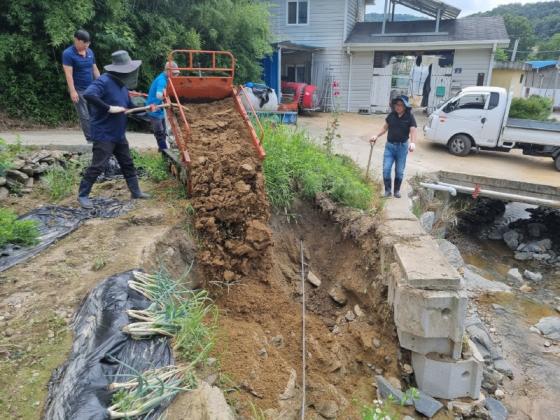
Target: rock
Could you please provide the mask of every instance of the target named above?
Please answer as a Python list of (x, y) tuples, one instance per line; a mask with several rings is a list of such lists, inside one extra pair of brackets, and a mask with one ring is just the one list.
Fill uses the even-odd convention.
[(523, 272), (523, 276), (529, 280), (537, 282), (542, 281), (543, 277), (541, 273), (537, 273), (529, 271), (530, 270), (526, 270)]
[(4, 200), (4, 199), (8, 198), (9, 194), (9, 190), (8, 189), (4, 187), (0, 187), (0, 200)]
[(530, 236), (534, 238), (539, 238), (547, 229), (545, 225), (541, 223), (531, 223), (527, 225), (527, 231)]
[(490, 362), (496, 359), (501, 357), (496, 349), (490, 336), (485, 327), (479, 319), (478, 322), (473, 322), (469, 319), (466, 325), (466, 332), (471, 340), (479, 351), (481, 355), (486, 362)]
[(528, 293), (533, 291), (532, 287), (525, 283), (519, 289), (520, 291), (524, 293)]
[(245, 174), (246, 175), (253, 175), (255, 172), (255, 167), (250, 164), (246, 163), (240, 166), (241, 172)]
[(501, 358), (500, 359), (494, 360), (494, 369), (503, 374), (511, 379), (513, 379), (514, 375), (513, 374), (513, 370), (511, 366), (505, 359)]
[(24, 184), (29, 178), (26, 174), (17, 170), (11, 169), (10, 169), (6, 171), (6, 176), (7, 180), (13, 180), (20, 183)]
[(470, 292), (476, 294), (483, 293), (511, 292), (511, 287), (506, 284), (499, 282), (486, 279), (474, 271), (474, 267), (469, 265), (464, 268), (463, 273), (463, 277), (465, 284), (466, 289)]
[(547, 338), (553, 340), (560, 340), (560, 317), (551, 316), (549, 317), (545, 317), (540, 319), (538, 323), (534, 326)]
[(227, 282), (233, 281), (235, 278), (235, 273), (229, 270), (225, 270), (223, 276), (224, 280)]
[(516, 252), (515, 251), (514, 258), (519, 261), (524, 261), (529, 260), (532, 258), (532, 254), (528, 252), (518, 252), (520, 251)]
[(404, 374), (409, 375), (411, 375), (413, 372), (413, 370), (412, 366), (406, 363), (404, 363), (402, 369)]
[(443, 404), (419, 390), (419, 396), (413, 400), (416, 411), (424, 415), (429, 418), (432, 418), (437, 412), (443, 408)]
[(514, 230), (509, 230), (503, 234), (503, 239), (506, 243), (509, 248), (513, 250), (516, 250), (519, 244), (520, 238), (520, 233)]
[(404, 405), (413, 405), (412, 401), (408, 400), (404, 400), (404, 394), (401, 390), (396, 388), (392, 385), (390, 381), (379, 375), (375, 375), (378, 391), (382, 399), (387, 399), (391, 395), (395, 400), (398, 404), (404, 401)]
[(320, 401), (319, 403), (315, 404), (315, 408), (319, 414), (325, 418), (330, 419), (336, 418), (339, 410), (339, 408), (336, 402), (331, 400), (327, 400), (325, 401)]
[(552, 247), (552, 242), (550, 239), (546, 238), (546, 239), (541, 240), (536, 243), (538, 246), (546, 250), (550, 250)]
[(556, 311), (560, 313), (560, 306), (557, 306), (555, 309)]
[(290, 376), (286, 387), (284, 391), (280, 396), (280, 400), (284, 400), (293, 399), (296, 395), (296, 386), (297, 374), (295, 370), (291, 368), (290, 375)]
[(381, 346), (381, 341), (376, 338), (374, 338), (373, 341), (373, 346), (376, 348), (380, 348)]
[(551, 342), (547, 340), (545, 341), (544, 341), (543, 345), (545, 346), (543, 347), (547, 347), (545, 348), (551, 347)]
[(507, 276), (507, 280), (516, 283), (522, 283), (523, 281), (523, 277), (518, 268), (513, 268), (508, 271)]
[(455, 245), (448, 241), (444, 239), (437, 239), (438, 245), (440, 249), (448, 261), (454, 268), (459, 269), (465, 265), (464, 261), (459, 250)]
[(356, 318), (356, 316), (353, 311), (349, 310), (345, 315), (345, 319), (349, 322), (354, 321)]
[(266, 350), (266, 348), (262, 347), (264, 348), (259, 349), (258, 354), (258, 355), (264, 359), (268, 358), (268, 354)]
[(9, 337), (13, 336), (15, 332), (14, 329), (10, 328), (6, 328), (4, 331), (4, 335), (7, 337)]
[(216, 364), (217, 360), (216, 358), (210, 357), (209, 357), (206, 362), (206, 365), (210, 367), (214, 366)]
[(211, 386), (205, 382), (201, 381), (198, 388), (182, 395), (183, 402), (181, 405), (181, 418), (188, 419), (209, 419), (234, 420), (235, 417), (231, 409), (228, 405), (223, 393), (218, 387)]
[(550, 259), (553, 257), (549, 254), (547, 253), (538, 254), (537, 252), (536, 254), (532, 254), (532, 258), (538, 261), (545, 261)]
[(499, 389), (498, 388), (495, 392), (495, 394), (496, 398), (501, 399), (503, 399), (505, 396), (505, 392), (503, 390)]
[(335, 286), (329, 290), (329, 295), (334, 301), (340, 305), (345, 305), (347, 301), (347, 297), (343, 290), (340, 286)]
[(356, 304), (354, 307), (354, 311), (357, 317), (359, 318), (364, 316), (365, 315), (360, 306)]
[(6, 178), (2, 177), (0, 177), (0, 186), (4, 186), (6, 183)]
[(524, 246), (520, 251), (524, 252), (535, 253), (542, 253), (546, 252), (547, 249), (538, 242), (533, 242)]
[(282, 335), (277, 335), (279, 336), (272, 337), (271, 340), (272, 345), (273, 345), (278, 348), (283, 347), (284, 345), (284, 339)]
[(22, 172), (31, 177), (33, 176), (34, 172), (34, 170), (32, 165), (25, 165), (24, 167), (20, 169), (21, 171)]
[(470, 417), (472, 414), (474, 409), (474, 405), (475, 404), (466, 402), (458, 401), (453, 401), (449, 404), (451, 404), (453, 413), (465, 417)]
[(47, 171), (47, 170), (49, 167), (49, 165), (45, 163), (40, 163), (42, 164), (35, 165), (33, 168), (33, 175), (40, 175)]
[(495, 399), (487, 396), (485, 403), (486, 408), (489, 412), (491, 420), (506, 420), (508, 417), (508, 412), (502, 403)]
[(250, 192), (251, 190), (251, 186), (240, 180), (235, 185), (235, 190), (240, 193), (244, 194)]
[(11, 169), (16, 170), (21, 170), (26, 164), (25, 160), (19, 159), (14, 159), (10, 165)]
[(307, 281), (309, 281), (313, 286), (318, 287), (321, 285), (321, 281), (313, 272), (309, 271), (307, 274)]
[(428, 233), (432, 231), (435, 220), (435, 213), (432, 211), (427, 211), (420, 216), (420, 223), (424, 230)]
[(536, 333), (540, 335), (541, 335), (541, 331), (537, 328), (535, 326), (531, 326), (529, 329), (531, 332)]
[(387, 379), (391, 385), (391, 386), (395, 388), (395, 389), (402, 390), (402, 388), (400, 380), (394, 377), (389, 377)]
[(34, 178), (30, 177), (30, 179), (29, 177), (25, 183), (25, 188), (32, 188), (34, 184)]

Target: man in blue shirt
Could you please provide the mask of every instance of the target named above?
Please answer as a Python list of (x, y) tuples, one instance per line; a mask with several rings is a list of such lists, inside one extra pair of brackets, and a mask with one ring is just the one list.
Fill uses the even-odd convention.
[(137, 81), (139, 68), (142, 62), (138, 60), (131, 60), (127, 51), (117, 51), (112, 54), (112, 64), (104, 67), (107, 72), (95, 80), (84, 92), (84, 98), (89, 102), (91, 110), (91, 137), (93, 141), (93, 154), (91, 163), (85, 172), (79, 187), (78, 200), (81, 206), (85, 208), (93, 208), (93, 202), (88, 198), (94, 183), (103, 171), (108, 160), (114, 155), (119, 164), (130, 191), (132, 199), (149, 198), (149, 196), (140, 190), (136, 170), (134, 166), (126, 136), (127, 117), (125, 113), (126, 109), (135, 107), (130, 100), (128, 88), (135, 88)]
[(100, 73), (97, 67), (93, 51), (89, 49), (90, 41), (90, 36), (87, 31), (80, 29), (75, 32), (74, 37), (74, 44), (70, 46), (63, 51), (62, 58), (63, 67), (71, 99), (78, 113), (79, 117), (80, 125), (88, 142), (92, 141), (90, 134), (89, 121), (89, 113), (87, 103), (83, 96), (83, 93), (93, 81), (99, 77)]
[[(152, 83), (149, 90), (146, 105), (162, 105), (165, 92), (168, 82), (168, 72), (171, 68), (173, 76), (177, 76), (179, 73), (177, 64), (174, 62), (167, 62), (165, 66), (165, 70), (156, 77)], [(167, 149), (166, 137), (167, 136), (164, 110), (160, 108), (156, 111), (152, 112), (148, 112), (148, 116), (152, 125), (152, 129), (158, 145), (158, 148), (160, 152)]]

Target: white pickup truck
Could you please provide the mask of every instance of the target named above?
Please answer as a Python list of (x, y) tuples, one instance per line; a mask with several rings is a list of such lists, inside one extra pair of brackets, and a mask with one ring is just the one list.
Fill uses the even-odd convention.
[(512, 98), (504, 88), (482, 86), (465, 88), (455, 96), (447, 101), (430, 115), (428, 122), (424, 128), (424, 136), (427, 141), (446, 145), (452, 155), (465, 156), (469, 154), (472, 148), (508, 152), (514, 148), (522, 149), (523, 154), (530, 155), (551, 157), (554, 161), (555, 168), (560, 171), (560, 123), (508, 118)]

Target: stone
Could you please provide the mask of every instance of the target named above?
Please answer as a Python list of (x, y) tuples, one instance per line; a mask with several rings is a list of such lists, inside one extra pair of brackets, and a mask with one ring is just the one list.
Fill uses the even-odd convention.
[(540, 319), (538, 323), (534, 326), (547, 338), (553, 340), (560, 340), (560, 317), (554, 316), (546, 317)]
[(34, 183), (34, 178), (31, 177), (27, 179), (25, 183), (25, 188), (29, 188), (33, 187)]
[(521, 238), (519, 232), (518, 232), (514, 230), (509, 230), (503, 234), (503, 239), (506, 244), (510, 249), (515, 250), (516, 250), (519, 244)]
[(546, 225), (545, 225), (541, 223), (531, 223), (527, 225), (527, 231), (530, 236), (534, 238), (538, 238), (547, 230)]
[(217, 359), (213, 357), (209, 357), (206, 362), (206, 365), (210, 367), (214, 366), (216, 364), (217, 360)]
[(282, 335), (277, 335), (279, 336), (272, 337), (271, 340), (272, 345), (273, 345), (278, 348), (283, 347), (284, 345), (284, 339)]
[(551, 342), (547, 340), (545, 341), (544, 341), (543, 345), (545, 346), (543, 347), (547, 347), (545, 348), (551, 347)]
[(532, 254), (528, 252), (515, 252), (514, 257), (516, 260), (521, 261), (526, 261), (531, 259), (532, 258)]
[(523, 281), (523, 277), (518, 268), (513, 268), (508, 271), (507, 276), (507, 280), (516, 283), (522, 283)]
[(2, 177), (0, 177), (0, 186), (4, 186), (6, 183), (6, 178)]
[(25, 160), (19, 159), (14, 159), (11, 164), (10, 167), (15, 170), (21, 170), (26, 164)]
[(487, 397), (485, 402), (485, 406), (489, 413), (491, 420), (506, 420), (508, 417), (508, 412), (504, 405), (499, 401), (491, 397)]
[(458, 248), (454, 244), (450, 242), (445, 239), (437, 239), (438, 246), (448, 261), (455, 269), (459, 269), (465, 265), (464, 261)]
[(15, 332), (14, 329), (10, 328), (6, 328), (4, 331), (4, 335), (7, 337), (9, 337), (13, 336)]
[(556, 311), (560, 313), (560, 306), (557, 306), (555, 309)]
[(514, 377), (513, 370), (511, 366), (505, 359), (501, 358), (500, 359), (494, 360), (494, 369), (503, 374), (511, 379)]
[(495, 394), (496, 398), (501, 399), (503, 399), (505, 396), (505, 392), (503, 390), (499, 389), (498, 388), (495, 392)]
[(4, 199), (8, 198), (9, 194), (9, 190), (8, 189), (4, 187), (0, 187), (0, 200), (4, 200)]
[(397, 332), (400, 346), (408, 350), (421, 354), (436, 353), (449, 356), (455, 359), (459, 359), (461, 356), (462, 343), (459, 341), (454, 341), (448, 338), (426, 338), (405, 332), (397, 328)]
[(406, 363), (402, 366), (403, 373), (407, 375), (411, 375), (413, 373), (413, 369), (412, 366)]
[(330, 400), (325, 400), (315, 404), (315, 408), (320, 415), (328, 419), (332, 419), (336, 418), (339, 410), (338, 404), (334, 401)]
[(543, 277), (541, 273), (537, 273), (529, 271), (530, 270), (526, 270), (523, 272), (523, 276), (527, 279), (535, 282), (539, 282), (542, 281)]
[(297, 374), (295, 370), (291, 368), (290, 375), (287, 385), (284, 391), (280, 396), (280, 400), (284, 400), (293, 399), (296, 395), (296, 386)]
[(431, 211), (427, 211), (420, 216), (420, 223), (423, 229), (428, 233), (432, 231), (435, 220), (435, 212)]
[(31, 165), (25, 165), (24, 167), (20, 169), (21, 171), (22, 172), (26, 174), (31, 177), (33, 176), (34, 172), (33, 166)]
[(483, 388), (484, 388), (493, 393), (497, 388), (503, 381), (504, 375), (491, 367), (487, 366), (483, 372)]
[(29, 178), (29, 176), (24, 173), (17, 170), (11, 169), (10, 169), (5, 172), (7, 180), (11, 179), (11, 180), (24, 184)]
[(551, 239), (546, 238), (546, 239), (541, 240), (536, 243), (538, 246), (546, 250), (550, 250), (552, 247), (552, 243)]
[(398, 404), (402, 403), (409, 406), (413, 404), (409, 399), (405, 400), (405, 395), (401, 390), (394, 387), (389, 380), (380, 375), (376, 375), (375, 377), (379, 394), (382, 399), (386, 399), (391, 395)]
[(466, 288), (470, 295), (475, 295), (483, 293), (488, 293), (511, 292), (511, 288), (509, 285), (496, 281), (488, 280), (476, 272), (475, 271), (475, 267), (468, 265), (463, 270), (463, 277)]
[(366, 315), (364, 313), (362, 310), (359, 305), (356, 304), (354, 307), (354, 311), (357, 317), (360, 318)]
[(343, 290), (340, 286), (335, 286), (329, 290), (329, 296), (337, 303), (342, 306), (346, 304), (347, 300), (347, 296)]
[(49, 167), (49, 165), (45, 163), (40, 163), (42, 164), (36, 165), (33, 168), (33, 174), (34, 176), (43, 174), (43, 173), (47, 171)]
[(467, 397), (474, 399), (479, 399), (482, 379), (482, 374), (484, 365), (482, 357), (472, 342), (469, 339), (469, 350), (473, 355), (467, 359), (455, 360), (448, 358), (439, 356), (435, 354), (423, 355), (416, 353), (412, 353), (412, 365), (415, 372), (415, 376), (419, 389), (434, 398), (451, 399)]
[(394, 388), (402, 391), (402, 389), (401, 382), (397, 378), (390, 376), (392, 377), (388, 377), (387, 379), (392, 386)]
[(470, 339), (475, 345), (477, 349), (481, 355), (484, 361), (490, 362), (501, 357), (496, 348), (489, 334), (484, 325), (481, 321), (471, 324), (467, 324), (466, 331)]
[(381, 346), (381, 341), (376, 338), (374, 338), (373, 341), (373, 346), (376, 348), (380, 348)]
[(541, 246), (539, 242), (534, 242), (528, 244), (523, 247), (520, 251), (524, 252), (533, 253), (542, 253), (546, 252), (547, 249), (543, 246)]
[(474, 409), (474, 404), (470, 402), (456, 401), (452, 401), (451, 404), (452, 409), (453, 413), (464, 417), (468, 417), (472, 416)]
[(357, 318), (356, 317), (353, 311), (349, 310), (345, 315), (345, 319), (349, 322), (353, 321)]
[(223, 393), (218, 387), (212, 386), (203, 381), (199, 383), (198, 388), (182, 395), (181, 414), (181, 418), (188, 419), (210, 419), (231, 420), (235, 419), (234, 413), (228, 405)]
[(457, 271), (450, 265), (440, 251), (436, 241), (428, 237), (421, 237), (404, 243), (398, 243), (393, 246), (394, 254), (400, 266), (404, 277), (403, 281), (414, 288), (433, 290), (457, 290), (461, 288), (461, 277)]
[(307, 274), (307, 281), (313, 285), (313, 286), (318, 287), (321, 285), (321, 281), (313, 272), (309, 271)]
[(535, 253), (531, 255), (533, 259), (539, 261), (546, 261), (552, 258), (553, 257), (549, 254), (547, 253), (537, 254), (539, 253)]
[(443, 408), (443, 404), (421, 391), (419, 391), (418, 398), (413, 399), (414, 406), (417, 412), (418, 412), (431, 419), (437, 412)]
[(524, 293), (528, 293), (533, 291), (532, 287), (525, 283), (519, 289), (520, 291)]
[(537, 328), (535, 326), (531, 326), (530, 328), (529, 326), (529, 330), (534, 333), (541, 335), (541, 331)]
[(240, 181), (237, 182), (234, 187), (236, 191), (243, 194), (247, 193), (251, 191), (251, 186), (240, 180)]

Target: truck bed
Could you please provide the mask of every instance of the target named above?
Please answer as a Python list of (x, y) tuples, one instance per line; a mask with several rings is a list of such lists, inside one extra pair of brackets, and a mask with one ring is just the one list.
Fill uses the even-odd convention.
[(502, 142), (526, 143), (539, 145), (560, 147), (560, 123), (556, 122), (541, 121), (520, 119), (509, 118), (506, 123), (502, 137)]

